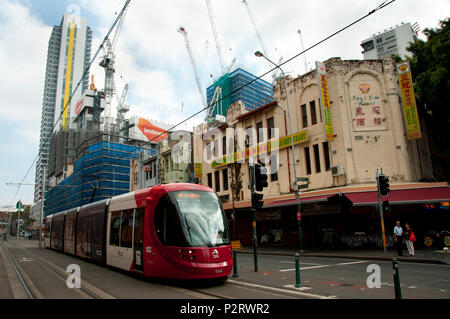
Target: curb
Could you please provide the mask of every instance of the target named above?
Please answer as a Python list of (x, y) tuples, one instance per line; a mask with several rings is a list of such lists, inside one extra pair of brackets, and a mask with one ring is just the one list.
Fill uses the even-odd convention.
[[(393, 258), (395, 258), (399, 261), (403, 262), (418, 263), (434, 264), (445, 265), (450, 265), (445, 262), (440, 260), (430, 259), (425, 259), (402, 257), (398, 257), (368, 256), (343, 255), (318, 254), (312, 253), (305, 253), (300, 255), (304, 257), (316, 257), (329, 258), (352, 259), (365, 260), (388, 261), (392, 261)], [(278, 252), (262, 252), (258, 251), (258, 254), (263, 255), (271, 255), (288, 256), (292, 256), (296, 253)], [(254, 254), (250, 251), (238, 251), (238, 253), (247, 254)]]

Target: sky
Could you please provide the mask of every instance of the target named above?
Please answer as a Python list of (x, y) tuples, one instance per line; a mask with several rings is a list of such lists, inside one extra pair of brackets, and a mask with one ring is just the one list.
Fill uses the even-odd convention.
[[(47, 49), (52, 26), (60, 24), (64, 12), (77, 13), (86, 18), (93, 31), (92, 55), (94, 54), (126, 0), (0, 0), (0, 207), (15, 205), (19, 198), (25, 204), (33, 204), (34, 185), (11, 186), (5, 184), (22, 182), (33, 185), (35, 174), (35, 161), (38, 151)], [(168, 123), (176, 124), (203, 108), (183, 36), (176, 30), (181, 26), (186, 28), (199, 73), (204, 96), (207, 87), (222, 74), (205, 0), (182, 0), (162, 1), (132, 0), (119, 35), (116, 51), (116, 84), (119, 95), (126, 82), (130, 85), (126, 101), (130, 108), (129, 116), (135, 115)], [(302, 51), (302, 47), (307, 48), (369, 12), (385, 1), (381, 0), (332, 0), (312, 1), (290, 0), (247, 0), (268, 56), (275, 62), (285, 61)], [(314, 67), (316, 61), (323, 61), (333, 57), (344, 59), (362, 59), (360, 42), (373, 34), (405, 22), (418, 23), (421, 29), (438, 27), (439, 20), (445, 19), (450, 11), (450, 0), (397, 0), (385, 8), (283, 66), (285, 72), (295, 77), (305, 72), (305, 62), (309, 70)], [(272, 69), (264, 60), (255, 56), (254, 52), (262, 49), (243, 0), (210, 0), (224, 61), (227, 66), (236, 58), (233, 68), (240, 67), (258, 76)], [(96, 88), (104, 88), (104, 72), (96, 59), (89, 73), (94, 74)], [(202, 113), (176, 128), (192, 130), (193, 125), (200, 123), (205, 114)], [(426, 40), (421, 31), (418, 38)], [(270, 74), (263, 79), (271, 82)], [(297, 30), (301, 30), (302, 42)]]

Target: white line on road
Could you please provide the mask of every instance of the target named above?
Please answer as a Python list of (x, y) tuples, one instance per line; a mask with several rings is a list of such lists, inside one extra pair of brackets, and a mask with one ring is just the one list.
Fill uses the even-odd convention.
[(318, 299), (326, 299), (335, 298), (335, 296), (328, 297), (310, 293), (301, 292), (278, 288), (250, 283), (232, 280), (229, 279), (228, 282), (236, 285), (240, 285), (252, 287), (279, 292), (294, 294), (306, 297)]
[[(302, 265), (321, 265), (323, 264), (311, 263), (301, 262)], [(293, 261), (279, 261), (280, 263), (295, 264), (295, 262)]]
[[(341, 266), (355, 264), (367, 263), (370, 261), (355, 261), (357, 262), (352, 262), (342, 263), (327, 265), (312, 266), (310, 267), (301, 267), (300, 270), (316, 269), (321, 268), (332, 267), (337, 266)], [(281, 272), (294, 271), (297, 269), (293, 268), (291, 269), (286, 269), (278, 270)]]

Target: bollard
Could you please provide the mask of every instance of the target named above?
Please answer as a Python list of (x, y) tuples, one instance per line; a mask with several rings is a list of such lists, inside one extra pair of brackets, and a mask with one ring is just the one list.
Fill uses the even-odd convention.
[(394, 278), (395, 294), (395, 298), (398, 299), (402, 299), (401, 290), (400, 280), (399, 275), (398, 262), (396, 258), (394, 258), (392, 262), (394, 271), (393, 274)]
[(300, 266), (299, 253), (296, 253), (295, 256), (295, 260), (296, 278), (296, 282), (295, 286), (296, 288), (300, 288), (301, 287), (300, 270)]
[(233, 256), (234, 262), (233, 269), (233, 273), (232, 277), (239, 277), (237, 268), (237, 264), (236, 251), (233, 250)]

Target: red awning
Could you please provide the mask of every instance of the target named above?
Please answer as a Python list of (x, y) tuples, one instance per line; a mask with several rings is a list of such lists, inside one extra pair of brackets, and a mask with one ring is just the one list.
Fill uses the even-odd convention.
[[(300, 204), (307, 204), (317, 202), (325, 202), (327, 201), (329, 197), (336, 195), (334, 194), (329, 194), (325, 195), (313, 196), (304, 198), (300, 198)], [(296, 205), (296, 199), (294, 198), (295, 199), (277, 200), (267, 205), (264, 205), (264, 208), (271, 208), (287, 206)]]
[[(415, 204), (450, 201), (450, 187), (436, 187), (434, 188), (421, 188), (413, 189), (391, 190), (387, 196), (383, 196), (381, 200), (388, 200), (392, 204)], [(378, 202), (378, 193), (374, 191), (365, 192), (343, 193), (353, 204), (353, 206), (361, 206), (376, 205)]]

